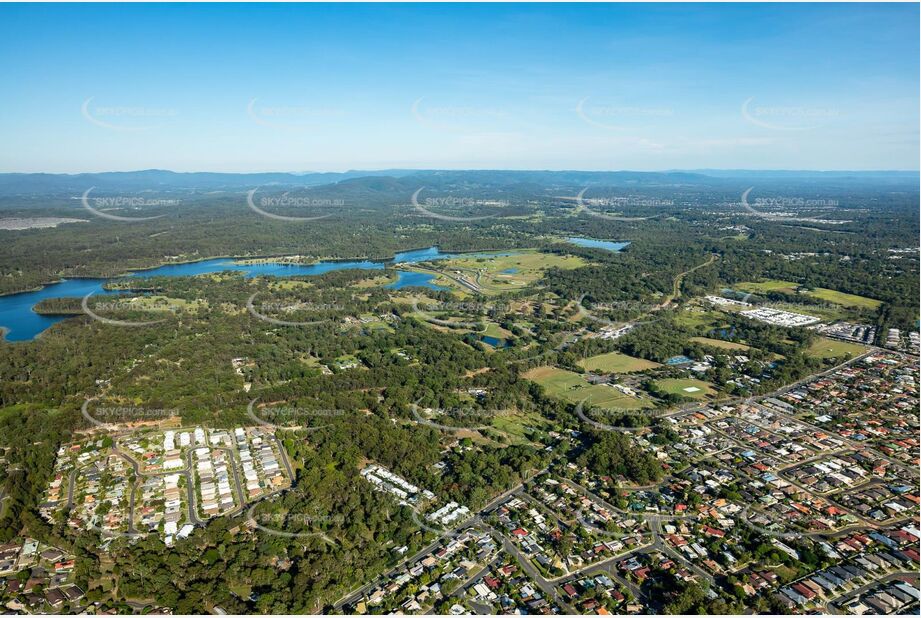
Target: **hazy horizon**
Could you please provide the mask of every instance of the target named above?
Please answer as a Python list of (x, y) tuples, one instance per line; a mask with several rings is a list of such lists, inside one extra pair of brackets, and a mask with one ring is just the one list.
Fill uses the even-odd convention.
[(5, 136), (0, 168), (9, 172), (90, 173), (94, 170), (161, 170), (245, 173), (286, 170), (474, 169), (636, 171), (719, 169), (874, 171), (919, 169), (919, 8), (917, 4), (597, 4), (573, 6), (544, 4), (278, 5), (5, 5), (0, 10), (8, 35), (0, 42), (7, 87), (0, 104), (0, 131)]
[(356, 168), (293, 170), (274, 169), (270, 170), (242, 170), (238, 171), (197, 169), (191, 170), (177, 170), (164, 168), (114, 169), (93, 170), (66, 172), (52, 172), (40, 170), (24, 171), (0, 170), (0, 174), (41, 174), (75, 176), (79, 175), (156, 172), (163, 172), (179, 174), (285, 174), (294, 175), (363, 173), (376, 174), (395, 172), (432, 172), (445, 171), (462, 172), (466, 171), (473, 172), (491, 171), (496, 172), (538, 172), (555, 173), (574, 172), (597, 173), (692, 173), (705, 174), (709, 172), (734, 173), (763, 173), (872, 174), (876, 173), (921, 174), (919, 169), (897, 169), (891, 168), (869, 169), (833, 169), (751, 168), (710, 168), (608, 169), (552, 168), (497, 168), (493, 167), (471, 168), (404, 168), (394, 167), (377, 169), (367, 168)]

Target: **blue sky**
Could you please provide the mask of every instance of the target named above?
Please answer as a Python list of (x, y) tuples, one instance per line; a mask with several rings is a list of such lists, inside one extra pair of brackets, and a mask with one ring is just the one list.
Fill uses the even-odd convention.
[(220, 5), (18, 5), (0, 4), (0, 76), (0, 171), (77, 172), (158, 168), (182, 171), (295, 171), (400, 168), (461, 168), (635, 170), (718, 168), (775, 169), (919, 169), (919, 8), (917, 4), (718, 4), (598, 4)]

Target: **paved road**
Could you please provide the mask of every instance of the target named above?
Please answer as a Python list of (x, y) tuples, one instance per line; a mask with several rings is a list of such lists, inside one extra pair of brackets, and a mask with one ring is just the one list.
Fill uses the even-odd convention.
[[(787, 476), (782, 475), (781, 471), (792, 466), (806, 465), (807, 461), (799, 462), (772, 470), (786, 482), (791, 484), (807, 494), (821, 497), (825, 501), (858, 520), (866, 527), (877, 528), (876, 524), (868, 521), (863, 516), (844, 506), (828, 495), (824, 495), (807, 487), (796, 480)], [(714, 426), (710, 425), (710, 429), (717, 434), (732, 442), (744, 450), (752, 447), (740, 441), (731, 436)], [(832, 455), (834, 451), (830, 451), (823, 456), (826, 457)], [(753, 480), (757, 480), (747, 474), (745, 475)]]
[(122, 452), (115, 450), (116, 455), (117, 455), (134, 467), (135, 475), (135, 480), (131, 488), (131, 491), (129, 503), (129, 517), (128, 532), (132, 533), (136, 532), (135, 521), (135, 510), (136, 496), (140, 481), (140, 477), (137, 473), (137, 465), (135, 461)]
[[(874, 453), (874, 455), (896, 467), (900, 468), (914, 478), (919, 477), (919, 471), (917, 467), (909, 466), (880, 452), (869, 445), (860, 443), (839, 435), (835, 435), (836, 439), (840, 440), (853, 450), (868, 450)], [(789, 414), (772, 406), (771, 405), (757, 404), (768, 409), (779, 418), (792, 422), (798, 423), (818, 432), (825, 432), (826, 430), (800, 419), (796, 418)]]
[[(769, 398), (775, 398), (802, 385), (835, 372), (880, 351), (880, 349), (873, 349), (821, 372), (809, 375), (797, 381), (781, 387), (769, 393), (752, 397), (737, 397), (709, 402), (686, 404), (670, 412), (664, 414), (659, 418), (666, 418), (689, 413), (716, 406), (733, 405), (744, 403), (757, 403)], [(772, 406), (771, 411), (777, 412)]]
[(831, 611), (839, 610), (839, 604), (847, 600), (861, 596), (879, 585), (895, 580), (903, 580), (907, 577), (913, 577), (917, 579), (919, 575), (917, 571), (911, 572), (901, 571), (886, 575), (878, 579), (864, 585), (854, 590), (842, 594), (827, 602), (826, 605)]
[[(449, 599), (455, 599), (464, 600), (466, 595), (471, 587), (475, 584), (500, 562), (500, 555), (497, 556), (471, 576), (466, 579), (449, 597)], [(493, 609), (487, 604), (475, 602), (467, 599), (473, 605), (477, 605), (488, 610), (486, 613), (491, 614)], [(429, 615), (433, 606), (429, 606), (424, 613)]]
[(562, 585), (592, 575), (603, 572), (617, 572), (610, 569), (618, 562), (627, 558), (633, 554), (642, 554), (657, 548), (656, 542), (654, 540), (650, 542), (630, 549), (613, 556), (578, 569), (566, 575), (549, 580), (555, 584)]
[(291, 483), (293, 485), (295, 478), (294, 472), (289, 460), (288, 455), (284, 446), (280, 439), (272, 433), (272, 437), (275, 441), (283, 464), (286, 470)]
[(528, 575), (542, 590), (546, 598), (552, 599), (563, 611), (564, 613), (572, 615), (577, 613), (557, 591), (554, 585), (544, 578), (538, 570), (534, 567), (529, 558), (522, 553), (508, 538), (487, 524), (483, 523), (482, 527), (486, 529), (496, 540), (502, 544), (504, 550), (516, 558), (522, 568)]
[(355, 602), (366, 595), (375, 585), (379, 580), (389, 578), (403, 570), (407, 564), (411, 564), (423, 558), (442, 544), (445, 539), (459, 529), (473, 525), (481, 520), (482, 515), (489, 513), (510, 496), (522, 491), (526, 482), (530, 479), (547, 471), (546, 468), (537, 472), (520, 484), (497, 496), (481, 509), (473, 518), (460, 522), (448, 529), (431, 543), (411, 556), (402, 560), (396, 565), (385, 573), (346, 595), (334, 603), (333, 607), (338, 610), (342, 607)]
[(237, 460), (235, 456), (234, 450), (228, 447), (212, 447), (213, 450), (219, 450), (226, 453), (229, 461), (228, 465), (231, 469), (235, 484), (237, 497), (236, 506), (231, 510), (221, 514), (221, 516), (235, 516), (244, 510), (247, 506), (243, 489), (237, 468)]
[(655, 541), (654, 545), (656, 549), (659, 549), (668, 555), (677, 562), (684, 565), (709, 584), (711, 588), (715, 588), (716, 584), (715, 579), (707, 572), (697, 566), (661, 538), (662, 530), (660, 520), (654, 520), (649, 523), (653, 530)]
[(368, 594), (378, 581), (389, 579), (398, 574), (409, 564), (416, 562), (435, 550), (442, 544), (444, 537), (438, 537), (436, 540), (411, 556), (401, 561), (396, 565), (385, 573), (373, 579), (359, 588), (349, 593), (337, 601), (332, 605), (337, 612), (344, 606), (349, 605), (358, 601)]
[[(511, 541), (483, 521), (482, 516), (490, 513), (509, 496), (522, 491), (524, 487), (523, 483), (495, 498), (472, 519), (456, 525), (425, 548), (401, 562), (387, 573), (347, 595), (334, 604), (337, 609), (364, 596), (377, 582), (399, 572), (407, 564), (417, 561), (440, 545), (443, 539), (457, 529), (480, 522), (480, 526), (487, 528), (496, 539), (501, 542), (504, 549), (518, 560), (522, 567), (547, 595), (568, 613), (573, 613), (573, 608), (555, 591), (554, 584), (561, 581), (567, 582), (585, 575), (604, 571), (626, 588), (638, 599), (643, 598), (643, 593), (638, 587), (622, 577), (613, 569), (608, 570), (615, 562), (632, 553), (644, 553), (658, 550), (668, 555), (678, 563), (686, 567), (712, 586), (716, 586), (713, 576), (696, 565), (661, 539), (662, 522), (690, 517), (692, 515), (641, 513), (626, 512), (614, 506), (571, 479), (565, 480), (587, 497), (610, 511), (641, 518), (649, 522), (653, 535), (653, 542), (620, 555), (575, 571), (569, 575), (551, 580), (545, 579)], [(762, 400), (779, 396), (804, 384), (835, 372), (882, 350), (878, 348), (872, 348), (868, 352), (816, 374), (810, 375), (767, 394), (756, 397), (733, 398), (715, 402), (689, 404), (663, 416), (672, 416), (688, 413), (715, 405), (729, 405), (747, 402), (759, 405)], [(629, 489), (652, 489), (669, 481), (673, 477), (667, 477), (658, 483)], [(799, 419), (795, 419), (771, 407), (771, 411), (780, 417), (802, 423)], [(835, 536), (845, 531), (809, 534), (816, 537)], [(893, 463), (905, 467), (902, 463), (883, 457)], [(544, 469), (532, 476), (537, 476), (548, 471)], [(698, 267), (712, 264), (712, 260)], [(732, 442), (739, 444), (736, 440), (729, 438)]]
[(71, 509), (73, 506), (73, 500), (75, 488), (76, 478), (79, 468), (75, 467), (70, 473), (68, 479), (67, 509)]
[(467, 289), (475, 294), (479, 294), (482, 292), (479, 286), (472, 282), (466, 279), (454, 276), (445, 271), (439, 270), (418, 265), (414, 263), (413, 268), (419, 270), (443, 276), (453, 281), (459, 285)]
[(186, 464), (185, 468), (174, 470), (167, 470), (150, 473), (145, 473), (140, 470), (140, 464), (128, 454), (120, 450), (117, 447), (112, 450), (129, 463), (133, 467), (136, 477), (151, 477), (164, 476), (168, 474), (182, 474), (186, 479), (188, 518), (191, 523), (196, 526), (204, 525), (205, 521), (198, 518), (197, 511), (194, 479), (192, 471), (192, 467), (191, 456), (193, 452), (191, 449), (186, 452)]
[(204, 525), (206, 521), (199, 518), (198, 515), (197, 496), (195, 490), (194, 473), (190, 471), (193, 470), (192, 461), (193, 449), (189, 449), (186, 454), (187, 471), (185, 473), (186, 481), (188, 514), (189, 520), (193, 525), (198, 526)]
[(653, 543), (635, 548), (630, 551), (594, 564), (578, 572), (569, 575), (561, 579), (557, 583), (561, 586), (584, 577), (591, 577), (603, 573), (607, 575), (613, 580), (617, 582), (630, 592), (636, 600), (641, 601), (646, 598), (640, 587), (620, 575), (616, 567), (616, 563), (634, 554), (643, 554), (655, 549)]

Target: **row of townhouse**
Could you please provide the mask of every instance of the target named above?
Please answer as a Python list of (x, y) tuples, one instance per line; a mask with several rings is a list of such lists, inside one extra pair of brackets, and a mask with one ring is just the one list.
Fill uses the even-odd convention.
[(208, 518), (233, 509), (235, 504), (230, 478), (231, 471), (229, 467), (232, 463), (224, 450), (201, 447), (194, 450), (201, 503), (200, 508)]

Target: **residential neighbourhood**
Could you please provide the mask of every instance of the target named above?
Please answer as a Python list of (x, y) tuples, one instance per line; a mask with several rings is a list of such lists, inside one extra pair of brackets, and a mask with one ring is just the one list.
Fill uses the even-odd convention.
[[(655, 485), (634, 487), (620, 478), (599, 476), (570, 460), (553, 464), (457, 527), (444, 522), (447, 536), (402, 568), (342, 600), (341, 609), (349, 613), (425, 613), (434, 609), (453, 614), (517, 613), (648, 614), (689, 587), (700, 586), (711, 600), (741, 600), (768, 613), (916, 614), (919, 593), (918, 368), (914, 358), (877, 349), (837, 368), (761, 398), (688, 406), (661, 417), (656, 430), (629, 434), (661, 463), (667, 476)], [(373, 465), (361, 472), (370, 483), (408, 505), (416, 505), (422, 490)], [(554, 450), (578, 447), (578, 431), (569, 435), (557, 434)], [(658, 431), (667, 431), (675, 438), (667, 442), (655, 439)], [(424, 584), (409, 585), (421, 576)]]
[(17, 538), (11, 542), (0, 545), (0, 601), (9, 613), (56, 613), (66, 611), (79, 611), (85, 605), (84, 598), (85, 592), (74, 583), (75, 558), (63, 550), (29, 538)]
[(54, 473), (41, 506), (41, 513), (51, 523), (63, 517), (72, 529), (99, 531), (104, 545), (118, 536), (136, 538), (155, 533), (168, 546), (192, 534), (195, 528), (213, 517), (241, 513), (247, 504), (285, 489), (291, 485), (291, 472), (281, 445), (270, 430), (260, 427), (218, 429), (192, 428), (134, 431), (114, 437), (95, 437), (62, 446), (58, 450)]

